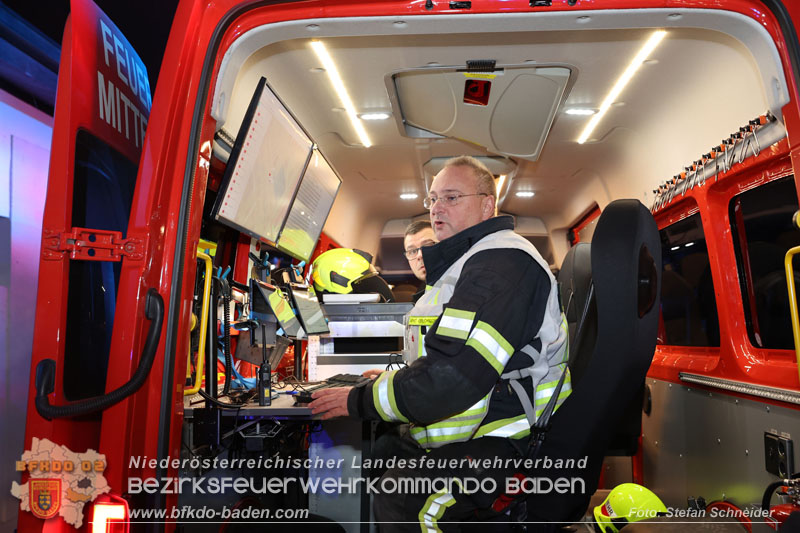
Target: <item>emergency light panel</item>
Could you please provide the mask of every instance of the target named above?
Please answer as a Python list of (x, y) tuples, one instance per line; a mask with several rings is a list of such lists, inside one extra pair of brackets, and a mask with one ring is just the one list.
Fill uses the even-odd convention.
[(273, 243), (277, 241), (311, 154), (313, 144), (308, 136), (267, 84), (263, 76), (258, 83), (244, 118), (231, 153), (213, 211), (216, 220), (250, 235)]
[(487, 106), (489, 102), (489, 97), (491, 89), (491, 81), (480, 79), (466, 79), (464, 83), (464, 91), (463, 102), (467, 104)]

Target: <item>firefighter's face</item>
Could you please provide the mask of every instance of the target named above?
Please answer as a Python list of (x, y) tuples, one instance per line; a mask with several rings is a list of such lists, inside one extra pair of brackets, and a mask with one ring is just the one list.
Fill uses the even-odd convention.
[[(406, 256), (413, 273), (420, 280), (426, 280), (426, 270), (423, 261), (421, 248), (432, 245), (436, 243), (436, 238), (432, 228), (425, 228), (415, 234), (407, 235), (404, 238), (404, 247), (406, 252)], [(416, 250), (416, 254), (409, 257), (409, 254)]]
[(485, 194), (481, 194), (478, 190), (478, 180), (472, 168), (465, 166), (453, 166), (445, 168), (436, 175), (429, 192), (429, 198), (437, 200), (430, 206), (430, 216), (435, 235), (440, 241), (492, 217), (494, 213), (494, 197)]

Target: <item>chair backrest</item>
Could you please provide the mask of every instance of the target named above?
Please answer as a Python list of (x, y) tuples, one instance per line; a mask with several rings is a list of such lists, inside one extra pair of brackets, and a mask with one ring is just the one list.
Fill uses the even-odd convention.
[[(591, 267), (597, 310), (597, 332), (591, 356), (578, 362), (585, 365), (578, 383), (570, 396), (554, 415), (539, 456), (541, 468), (530, 471), (527, 475), (552, 479), (567, 478), (575, 489), (566, 494), (554, 491), (529, 497), (527, 503), (528, 519), (555, 522), (571, 522), (581, 518), (598, 483), (604, 456), (626, 410), (640, 392), (654, 353), (658, 326), (661, 262), (661, 249), (657, 227), (651, 214), (638, 200), (617, 200), (608, 205), (600, 217), (591, 246)], [(557, 468), (556, 459), (573, 460)]]
[[(594, 349), (597, 330), (596, 304), (594, 298), (589, 299), (590, 289), (592, 284), (591, 263), (591, 245), (587, 243), (578, 243), (569, 250), (564, 259), (557, 278), (560, 288), (561, 299), (569, 328), (569, 366), (571, 374), (572, 386), (577, 387), (582, 378)], [(581, 342), (577, 344), (575, 337), (578, 325), (582, 320)]]

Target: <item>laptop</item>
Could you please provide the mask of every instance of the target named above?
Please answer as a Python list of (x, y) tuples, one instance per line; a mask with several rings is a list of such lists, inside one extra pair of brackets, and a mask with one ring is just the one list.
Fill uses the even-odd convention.
[(307, 335), (316, 335), (325, 334), (330, 332), (327, 321), (321, 306), (317, 300), (311, 298), (307, 289), (296, 286), (289, 286), (289, 293), (295, 310), (304, 330)]

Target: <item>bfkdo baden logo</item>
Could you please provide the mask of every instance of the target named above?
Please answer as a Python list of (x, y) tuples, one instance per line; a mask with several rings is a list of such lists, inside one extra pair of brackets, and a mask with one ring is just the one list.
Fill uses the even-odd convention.
[(27, 483), (21, 484), (12, 481), (11, 494), (21, 501), (20, 506), (21, 510), (30, 512), (38, 518), (47, 519), (60, 515), (66, 522), (76, 528), (80, 528), (83, 522), (83, 506), (111, 490), (103, 474), (106, 466), (105, 456), (91, 449), (83, 453), (76, 453), (63, 446), (57, 445), (46, 439), (33, 438), (30, 450), (25, 451), (15, 466), (18, 472), (28, 471), (29, 475)]
[(28, 482), (30, 511), (39, 518), (46, 519), (55, 516), (60, 508), (61, 504), (61, 479), (32, 479)]

